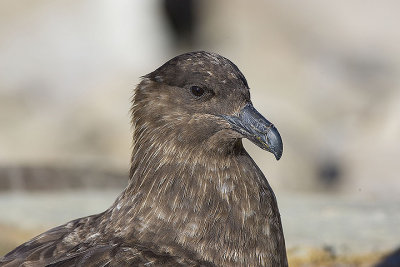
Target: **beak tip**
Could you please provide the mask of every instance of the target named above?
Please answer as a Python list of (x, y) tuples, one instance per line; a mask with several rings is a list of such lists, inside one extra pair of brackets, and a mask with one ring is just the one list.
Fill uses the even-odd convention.
[(273, 152), (274, 155), (277, 161), (280, 160), (281, 156), (282, 158), (282, 150), (277, 151)]
[(277, 160), (278, 160), (282, 157), (283, 151), (283, 143), (280, 135), (277, 129), (274, 126), (270, 128), (267, 134), (267, 138), (270, 150), (269, 151), (273, 153), (276, 159)]

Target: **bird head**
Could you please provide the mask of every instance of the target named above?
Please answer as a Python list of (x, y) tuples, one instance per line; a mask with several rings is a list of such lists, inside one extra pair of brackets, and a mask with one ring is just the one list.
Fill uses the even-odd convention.
[[(135, 128), (135, 139), (147, 134), (155, 142), (162, 140), (155, 140), (156, 136), (163, 138), (163, 142), (173, 142), (177, 145), (190, 144), (194, 147), (201, 147), (207, 149), (222, 149), (245, 137), (261, 148), (274, 154), (278, 161), (281, 157), (283, 149), (282, 141), (279, 133), (273, 124), (263, 117), (253, 106), (250, 99), (249, 87), (245, 78), (236, 65), (229, 60), (215, 53), (203, 52), (192, 52), (175, 57), (151, 73), (145, 76), (137, 88), (133, 102), (133, 121)], [(149, 133), (150, 129), (158, 133)]]

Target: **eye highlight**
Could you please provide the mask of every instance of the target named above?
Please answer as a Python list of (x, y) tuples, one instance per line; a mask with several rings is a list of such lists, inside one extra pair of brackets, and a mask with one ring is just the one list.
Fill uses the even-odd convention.
[(195, 96), (198, 97), (202, 96), (205, 92), (206, 91), (202, 88), (198, 86), (191, 86), (190, 89), (191, 93)]

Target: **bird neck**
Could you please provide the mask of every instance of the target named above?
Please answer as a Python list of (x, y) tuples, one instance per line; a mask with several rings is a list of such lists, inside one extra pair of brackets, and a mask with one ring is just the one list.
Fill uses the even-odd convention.
[[(175, 244), (191, 251), (204, 260), (211, 260), (222, 265), (262, 265), (270, 262), (269, 256), (276, 254), (276, 249), (285, 249), (278, 209), (274, 195), (267, 181), (260, 170), (244, 149), (241, 140), (236, 140), (228, 149), (208, 151), (201, 147), (176, 147), (171, 143), (156, 144), (142, 143), (134, 146), (134, 156), (132, 163), (130, 183), (111, 209), (111, 216), (122, 218), (113, 220), (119, 224), (123, 218), (130, 218), (130, 224), (124, 233), (142, 241), (150, 240), (159, 246)], [(279, 262), (286, 258), (285, 254)]]

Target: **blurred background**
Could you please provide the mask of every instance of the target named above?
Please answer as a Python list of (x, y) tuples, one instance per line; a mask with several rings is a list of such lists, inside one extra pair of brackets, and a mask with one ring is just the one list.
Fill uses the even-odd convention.
[(131, 96), (142, 75), (149, 73), (172, 57), (187, 51), (204, 50), (216, 52), (232, 60), (247, 77), (255, 107), (280, 130), (285, 146), (283, 158), (277, 163), (270, 154), (245, 141), (245, 145), (265, 174), (276, 193), (281, 212), (291, 266), (375, 266), (400, 246), (400, 140), (400, 37), (398, 12), (400, 5), (399, 1), (328, 1), (306, 0), (302, 1), (176, 0), (112, 0), (49, 1), (4, 0), (0, 2), (0, 251), (1, 255), (44, 230), (75, 218), (104, 211), (127, 184), (131, 144), (130, 109)]

